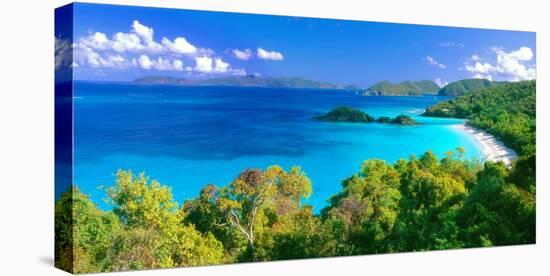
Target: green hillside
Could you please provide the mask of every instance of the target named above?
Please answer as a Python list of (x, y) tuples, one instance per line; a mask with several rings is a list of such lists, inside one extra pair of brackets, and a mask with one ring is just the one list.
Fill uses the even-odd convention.
[(384, 95), (392, 96), (397, 95), (419, 95), (425, 93), (432, 93), (434, 94), (438, 92), (440, 88), (435, 82), (428, 80), (423, 80), (421, 81), (404, 81), (399, 83), (393, 84), (388, 81), (381, 81), (367, 88), (367, 92), (369, 92), (369, 94)]
[(508, 82), (501, 82), (491, 81), (484, 79), (464, 79), (466, 80), (461, 80), (453, 82), (447, 85), (439, 90), (438, 94), (442, 96), (460, 96), (465, 94), (469, 92), (473, 92), (478, 91), (482, 89), (496, 86), (501, 85)]

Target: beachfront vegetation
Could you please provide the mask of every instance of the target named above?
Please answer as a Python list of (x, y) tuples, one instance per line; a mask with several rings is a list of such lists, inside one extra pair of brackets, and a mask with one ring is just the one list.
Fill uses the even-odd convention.
[(119, 171), (113, 186), (106, 189), (112, 210), (103, 212), (84, 194), (75, 187), (64, 193), (56, 203), (56, 265), (76, 273), (170, 267), (335, 256), (474, 247), (513, 244), (535, 243), (535, 197), (520, 180), (522, 167), (516, 164), (511, 170), (500, 163), (480, 163), (464, 159), (462, 148), (439, 159), (430, 152), (391, 164), (377, 159), (365, 161), (358, 172), (341, 181), (342, 190), (328, 200), (328, 204), (318, 215), (304, 201), (312, 192), (312, 184), (306, 174), (296, 166), (287, 171), (277, 165), (262, 169), (247, 169), (225, 186), (206, 185), (197, 197), (179, 204), (173, 197), (169, 188), (141, 174), (135, 175), (128, 171)]
[(515, 150), (519, 155), (514, 173), (514, 177), (517, 184), (522, 186), (531, 192), (535, 192), (536, 135), (536, 82), (533, 80), (502, 85), (470, 93), (446, 102), (442, 102), (427, 109), (424, 115), (428, 116), (466, 118), (468, 124), (487, 131), (499, 139), (507, 146)]

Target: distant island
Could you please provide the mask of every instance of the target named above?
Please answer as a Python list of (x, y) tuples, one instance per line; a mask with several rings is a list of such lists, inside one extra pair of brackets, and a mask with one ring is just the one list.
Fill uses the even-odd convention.
[(386, 117), (381, 117), (377, 119), (360, 110), (354, 109), (350, 107), (343, 106), (341, 107), (337, 107), (332, 110), (326, 114), (314, 117), (313, 119), (321, 121), (336, 122), (366, 123), (370, 123), (373, 122), (390, 124), (407, 125), (414, 125), (418, 124), (415, 120), (408, 116), (402, 114), (394, 118)]
[(436, 94), (440, 91), (440, 87), (434, 82), (430, 80), (412, 81), (409, 80), (394, 84), (388, 81), (381, 81), (367, 88), (364, 94), (367, 95), (395, 96), (415, 96), (423, 94)]
[(470, 92), (475, 92), (483, 89), (509, 83), (502, 81), (492, 81), (485, 79), (465, 79), (450, 83), (444, 87), (439, 90), (438, 95), (443, 96), (454, 96), (454, 97), (463, 95)]
[(264, 77), (253, 75), (247, 75), (245, 76), (237, 76), (203, 79), (196, 79), (161, 76), (148, 76), (135, 79), (133, 83), (140, 84), (173, 85), (190, 86), (226, 86), (249, 87), (290, 88), (327, 89), (335, 89), (344, 91), (359, 92), (367, 96), (418, 96), (424, 94), (430, 94), (455, 97), (461, 96), (470, 92), (474, 92), (493, 87), (509, 83), (504, 81), (492, 81), (485, 79), (466, 79), (453, 82), (441, 88), (435, 82), (428, 80), (413, 81), (409, 80), (397, 83), (392, 83), (388, 81), (381, 81), (369, 87), (365, 90), (355, 85), (340, 85), (332, 83), (313, 80), (300, 77)]
[(181, 78), (162, 76), (154, 76), (142, 77), (134, 80), (134, 83), (141, 84), (158, 84), (177, 85), (190, 86), (199, 85), (222, 86), (236, 86), (259, 87), (286, 88), (300, 88), (323, 89), (337, 89), (357, 91), (362, 89), (354, 85), (339, 85), (327, 82), (323, 82), (299, 77), (264, 77), (253, 75), (247, 75), (245, 76), (236, 76), (219, 78), (201, 79), (195, 79)]

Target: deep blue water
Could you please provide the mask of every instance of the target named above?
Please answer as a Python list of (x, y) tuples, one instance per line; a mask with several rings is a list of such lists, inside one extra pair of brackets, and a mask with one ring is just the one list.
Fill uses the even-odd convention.
[[(300, 165), (312, 181), (314, 194), (307, 202), (314, 205), (317, 211), (323, 207), (330, 196), (341, 189), (340, 181), (358, 171), (363, 159), (380, 158), (390, 162), (429, 150), (440, 156), (445, 152), (460, 146), (466, 149), (467, 156), (475, 158), (480, 156), (478, 145), (468, 136), (454, 129), (451, 125), (462, 123), (462, 120), (426, 118), (419, 116), (426, 107), (447, 98), (434, 96), (404, 97), (361, 96), (334, 90), (257, 88), (247, 87), (193, 87), (81, 82), (75, 82), (74, 103), (74, 182), (104, 209), (110, 208), (104, 201), (105, 193), (97, 187), (113, 185), (115, 172), (119, 169), (130, 169), (135, 172), (143, 172), (171, 188), (178, 203), (197, 195), (200, 189), (207, 184), (226, 185), (245, 168), (265, 168), (276, 163), (287, 169), (294, 165)], [(395, 116), (403, 113), (412, 116), (423, 124), (415, 126), (402, 126), (379, 124), (330, 123), (314, 121), (310, 117), (327, 112), (340, 104), (358, 108), (373, 116)]]

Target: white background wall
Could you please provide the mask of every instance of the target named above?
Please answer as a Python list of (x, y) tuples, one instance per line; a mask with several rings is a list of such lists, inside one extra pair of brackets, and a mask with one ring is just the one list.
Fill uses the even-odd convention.
[[(494, 248), (336, 258), (256, 264), (246, 264), (139, 272), (119, 275), (209, 275), (214, 273), (228, 275), (385, 275), (541, 275), (550, 273), (549, 215), (548, 211), (550, 175), (549, 169), (550, 119), (547, 107), (550, 103), (547, 78), (548, 66), (550, 8), (541, 0), (506, 1), (456, 0), (451, 1), (431, 0), (389, 0), (367, 1), (335, 0), (326, 1), (284, 0), (256, 0), (252, 1), (234, 0), (165, 0), (161, 1), (143, 0), (111, 0), (94, 2), (196, 9), (378, 21), (537, 31), (537, 43), (538, 176), (537, 195), (537, 245)], [(54, 0), (40, 1), (0, 1), (0, 227), (0, 275), (61, 275), (65, 273), (53, 268), (53, 86), (53, 30), (54, 8), (70, 2)]]

